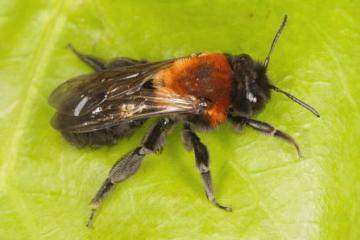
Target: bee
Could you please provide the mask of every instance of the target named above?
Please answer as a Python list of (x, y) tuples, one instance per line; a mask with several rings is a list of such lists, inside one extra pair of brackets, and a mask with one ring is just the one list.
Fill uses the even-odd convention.
[(94, 147), (106, 144), (114, 144), (119, 139), (129, 135), (149, 118), (158, 117), (157, 121), (139, 145), (129, 152), (113, 165), (108, 175), (91, 202), (91, 210), (87, 225), (91, 227), (95, 212), (106, 197), (116, 185), (136, 173), (146, 155), (162, 150), (167, 133), (178, 123), (183, 123), (183, 140), (187, 150), (194, 150), (196, 165), (201, 175), (206, 195), (212, 204), (221, 209), (228, 211), (232, 209), (219, 203), (216, 199), (213, 189), (208, 150), (193, 129), (213, 129), (228, 120), (236, 127), (248, 126), (260, 132), (277, 137), (293, 145), (301, 157), (300, 147), (291, 136), (267, 123), (252, 119), (255, 114), (262, 110), (271, 97), (271, 91), (281, 93), (319, 117), (319, 113), (309, 105), (271, 83), (267, 75), (267, 70), (272, 52), (287, 22), (286, 15), (275, 36), (264, 63), (256, 62), (247, 54), (234, 55), (223, 53), (199, 53), (189, 56), (154, 62), (124, 58), (119, 58), (107, 64), (92, 56), (81, 53), (69, 44), (70, 49), (84, 62), (94, 69), (94, 73), (79, 76), (65, 82), (56, 88), (49, 97), (49, 102), (57, 111), (52, 120), (52, 126), (61, 132), (67, 140), (79, 146), (89, 146)]

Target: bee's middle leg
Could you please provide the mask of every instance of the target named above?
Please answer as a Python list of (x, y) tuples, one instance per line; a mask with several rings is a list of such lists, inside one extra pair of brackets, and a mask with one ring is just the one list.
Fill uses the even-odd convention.
[(213, 189), (212, 183), (212, 179), (209, 164), (210, 163), (209, 159), (209, 155), (206, 146), (201, 142), (199, 137), (196, 134), (190, 127), (187, 123), (184, 128), (183, 133), (184, 143), (188, 151), (194, 149), (195, 157), (196, 161), (196, 165), (201, 175), (207, 198), (217, 207), (224, 210), (228, 211), (232, 211), (231, 207), (224, 206), (217, 202)]

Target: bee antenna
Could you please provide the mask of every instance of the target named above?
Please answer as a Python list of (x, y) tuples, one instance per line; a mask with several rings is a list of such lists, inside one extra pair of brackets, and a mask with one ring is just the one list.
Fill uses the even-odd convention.
[(271, 89), (277, 92), (279, 92), (285, 95), (292, 100), (301, 106), (308, 110), (312, 113), (317, 117), (321, 117), (320, 116), (319, 112), (309, 105), (287, 92), (282, 90), (275, 86), (270, 84), (269, 86), (270, 88)]
[(282, 32), (286, 25), (288, 17), (285, 14), (283, 21), (274, 38), (270, 49), (266, 57), (263, 65), (265, 69), (267, 69), (270, 59), (270, 57), (274, 49), (276, 44), (279, 39)]

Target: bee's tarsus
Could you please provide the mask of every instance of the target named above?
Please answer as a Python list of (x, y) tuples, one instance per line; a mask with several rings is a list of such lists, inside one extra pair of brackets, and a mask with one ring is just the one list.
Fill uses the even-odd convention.
[(230, 207), (224, 206), (215, 201), (213, 201), (213, 204), (217, 207), (223, 210), (228, 212), (232, 212), (232, 208)]
[(91, 208), (91, 209), (88, 221), (86, 225), (86, 227), (91, 228), (93, 228), (93, 221), (97, 208)]
[(277, 137), (281, 139), (294, 146), (297, 152), (299, 158), (302, 158), (302, 154), (299, 146), (297, 143), (291, 136), (284, 132), (275, 128), (271, 125), (265, 122), (263, 122), (243, 117), (237, 117), (229, 115), (230, 118), (234, 124), (241, 124), (241, 125), (245, 124), (256, 130), (268, 135)]

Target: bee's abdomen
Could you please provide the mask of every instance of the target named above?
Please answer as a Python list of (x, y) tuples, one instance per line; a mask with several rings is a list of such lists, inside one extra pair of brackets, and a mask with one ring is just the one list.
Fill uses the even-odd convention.
[(134, 130), (141, 126), (146, 120), (135, 120), (137, 121), (126, 122), (112, 127), (90, 132), (80, 132), (82, 133), (61, 131), (62, 134), (66, 140), (78, 147), (85, 147), (87, 146), (92, 148), (96, 148), (105, 145), (112, 145), (117, 143), (120, 139), (130, 135), (134, 132)]

